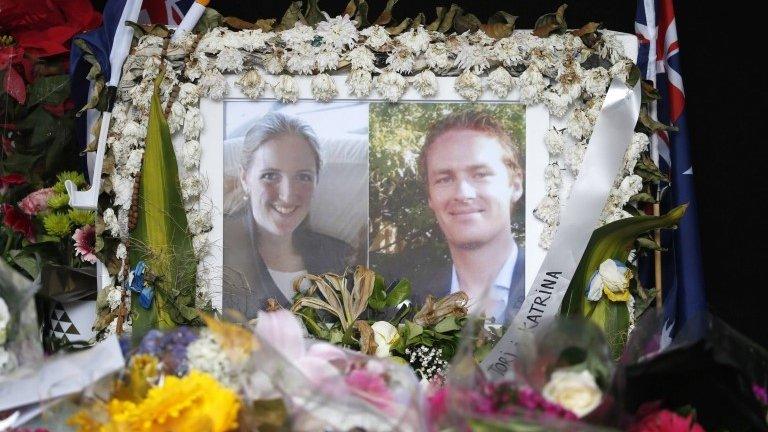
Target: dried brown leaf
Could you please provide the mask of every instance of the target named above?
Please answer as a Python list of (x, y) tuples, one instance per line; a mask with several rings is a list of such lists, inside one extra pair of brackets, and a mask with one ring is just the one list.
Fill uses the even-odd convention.
[(445, 14), (444, 18), (437, 31), (444, 33), (448, 33), (453, 26), (454, 18), (459, 14), (463, 12), (462, 8), (456, 4), (451, 4), (451, 6), (447, 13)]
[(561, 34), (567, 32), (567, 25), (564, 18), (564, 14), (567, 4), (562, 4), (555, 13), (545, 14), (537, 20), (532, 34), (539, 37), (548, 37), (549, 35), (554, 33)]
[(468, 31), (473, 32), (480, 28), (482, 24), (480, 20), (473, 14), (469, 13), (465, 14), (458, 13), (455, 17), (453, 22), (453, 26), (456, 32), (461, 34)]
[(363, 354), (370, 355), (374, 355), (378, 346), (374, 339), (374, 333), (369, 323), (363, 320), (359, 320), (355, 322), (354, 326), (360, 333), (359, 342), (360, 346), (360, 350)]
[(437, 31), (447, 12), (444, 7), (440, 6), (441, 7), (436, 7), (436, 19), (426, 26), (426, 30), (431, 31)]
[(374, 22), (374, 24), (383, 26), (390, 23), (393, 17), (392, 10), (394, 6), (399, 0), (388, 0), (385, 8), (379, 16)]
[(405, 18), (400, 24), (394, 27), (387, 27), (386, 29), (389, 34), (393, 36), (398, 35), (407, 29), (409, 25), (412, 20), (411, 18)]
[(350, 0), (347, 4), (343, 12), (343, 15), (348, 15), (348, 16), (352, 17), (354, 16), (357, 9), (357, 4), (356, 6), (355, 0)]
[(300, 21), (304, 23), (305, 21), (304, 17), (301, 11), (302, 1), (293, 1), (289, 6), (283, 16), (277, 29), (275, 30), (284, 30), (289, 29), (294, 27), (296, 23)]
[(514, 29), (514, 24), (493, 23), (495, 24), (484, 24), (480, 26), (484, 33), (490, 37), (497, 39), (505, 38), (512, 34)]
[(603, 23), (593, 22), (589, 22), (580, 28), (572, 31), (571, 30), (571, 34), (575, 36), (582, 37), (589, 34), (595, 33), (600, 27)]

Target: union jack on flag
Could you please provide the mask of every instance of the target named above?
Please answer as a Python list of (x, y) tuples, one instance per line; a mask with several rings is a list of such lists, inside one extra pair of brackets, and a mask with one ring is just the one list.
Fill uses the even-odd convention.
[(178, 25), (195, 0), (143, 0), (142, 9), (139, 17), (139, 21), (145, 23), (172, 25)]
[(653, 158), (663, 172), (667, 173), (670, 179), (669, 191), (661, 202), (663, 213), (680, 204), (688, 203), (688, 209), (676, 230), (663, 232), (661, 245), (669, 249), (662, 256), (665, 333), (672, 336), (691, 318), (699, 317), (706, 308), (697, 214), (690, 148), (685, 111), (685, 95), (680, 65), (680, 53), (673, 0), (638, 0), (635, 28), (639, 41), (637, 64), (646, 80), (654, 82), (662, 97), (651, 109), (651, 115), (662, 123), (676, 125), (678, 132), (661, 132), (652, 137), (651, 152)]

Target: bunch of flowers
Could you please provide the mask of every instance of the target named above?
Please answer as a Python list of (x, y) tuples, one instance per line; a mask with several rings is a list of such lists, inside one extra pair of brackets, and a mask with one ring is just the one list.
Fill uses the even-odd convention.
[[(70, 208), (68, 204), (69, 198), (64, 187), (65, 181), (71, 181), (79, 186), (85, 186), (85, 179), (81, 173), (65, 171), (57, 175), (57, 180), (53, 186), (36, 190), (26, 195), (17, 204), (3, 203), (0, 211), (3, 215), (4, 234), (7, 238), (4, 256), (21, 269), (31, 278), (35, 278), (40, 270), (36, 265), (30, 265), (29, 260), (30, 256), (41, 255), (49, 261), (75, 267), (81, 266), (80, 262), (92, 264), (96, 262), (95, 247), (95, 212)], [(18, 174), (5, 175), (7, 183), (11, 177), (16, 184), (22, 184), (27, 181)]]
[(187, 356), (187, 352), (189, 345), (198, 339), (198, 335), (196, 331), (189, 327), (185, 326), (180, 326), (175, 329), (165, 332), (154, 329), (149, 331), (142, 339), (135, 354), (144, 355), (150, 355), (158, 359), (160, 367), (163, 373), (171, 375), (182, 376), (188, 372), (189, 368)]
[[(395, 356), (413, 365), (421, 379), (428, 380), (437, 374), (443, 374), (457, 347), (461, 330), (466, 319), (468, 297), (461, 291), (439, 299), (430, 296), (419, 310), (410, 300), (410, 284), (405, 278), (386, 285), (382, 278), (369, 269), (359, 266), (340, 275), (328, 273), (321, 275), (306, 275), (294, 282), (295, 294), (291, 310), (301, 318), (312, 335), (321, 340), (354, 348), (365, 354), (374, 355), (381, 358)], [(306, 290), (299, 289), (305, 279), (310, 282)]]

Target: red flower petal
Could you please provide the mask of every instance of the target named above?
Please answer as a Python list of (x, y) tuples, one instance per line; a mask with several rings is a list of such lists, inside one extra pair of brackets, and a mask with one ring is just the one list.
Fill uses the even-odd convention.
[(24, 80), (12, 66), (5, 71), (3, 86), (6, 92), (20, 104), (24, 104), (26, 100), (26, 86)]

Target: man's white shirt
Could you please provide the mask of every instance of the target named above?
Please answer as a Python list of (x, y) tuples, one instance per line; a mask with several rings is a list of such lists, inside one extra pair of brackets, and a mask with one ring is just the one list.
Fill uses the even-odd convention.
[[(517, 258), (518, 252), (518, 246), (513, 242), (513, 247), (507, 259), (497, 275), (492, 285), (487, 292), (483, 306), (478, 298), (469, 298), (469, 313), (476, 314), (485, 313), (486, 318), (494, 317), (497, 323), (504, 322), (504, 316), (510, 292), (510, 287)], [(452, 266), (451, 293), (457, 292), (461, 289), (458, 278), (455, 266)]]

